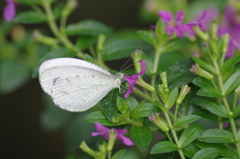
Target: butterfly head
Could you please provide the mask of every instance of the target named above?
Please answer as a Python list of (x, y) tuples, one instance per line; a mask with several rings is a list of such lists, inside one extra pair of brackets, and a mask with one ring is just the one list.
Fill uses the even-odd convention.
[(118, 72), (115, 76), (115, 80), (118, 85), (120, 86), (121, 83), (124, 76), (124, 74), (120, 72)]

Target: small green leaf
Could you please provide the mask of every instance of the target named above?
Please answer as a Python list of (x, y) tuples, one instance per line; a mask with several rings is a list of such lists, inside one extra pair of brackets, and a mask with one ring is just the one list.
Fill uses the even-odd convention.
[(177, 151), (179, 148), (173, 143), (169, 141), (159, 141), (161, 142), (156, 143), (151, 150), (150, 154), (165, 153), (171, 152), (173, 151)]
[(117, 107), (119, 111), (123, 114), (126, 114), (124, 113), (129, 112), (129, 107), (127, 103), (120, 97), (118, 97), (117, 100)]
[(190, 158), (191, 158), (195, 155), (194, 154), (198, 153), (196, 152), (200, 150), (193, 144), (189, 144), (189, 145), (183, 148), (183, 151), (184, 155), (185, 155)]
[(140, 104), (133, 110), (132, 114), (132, 118), (135, 119), (141, 117), (148, 117), (152, 115), (152, 113), (159, 112), (161, 111), (159, 107), (153, 104), (149, 103), (143, 103), (141, 104)]
[(94, 20), (91, 20), (87, 19), (89, 20), (85, 20), (78, 22), (80, 23), (72, 24), (68, 25), (66, 28), (66, 34), (70, 36), (75, 35), (73, 36), (77, 35), (94, 36), (98, 36), (100, 34), (108, 34), (112, 32), (112, 30), (102, 23), (98, 21)]
[(40, 66), (44, 61), (55, 58), (64, 57), (73, 57), (77, 54), (76, 53), (68, 49), (64, 48), (60, 47), (62, 48), (59, 48), (55, 50), (53, 50), (47, 53), (42, 57), (41, 58), (36, 65), (33, 70), (32, 77), (34, 78), (38, 77), (38, 71)]
[(219, 116), (227, 118), (228, 116), (226, 109), (221, 103), (219, 103), (212, 99), (200, 97), (199, 98), (195, 98), (193, 99), (193, 103), (205, 109), (206, 109), (214, 114), (218, 115)]
[(192, 56), (192, 59), (203, 68), (211, 73), (215, 74), (216, 72), (215, 68), (213, 66), (206, 62), (196, 57)]
[(205, 131), (204, 131), (202, 135), (199, 137), (199, 141), (201, 141), (209, 143), (235, 143), (234, 138), (234, 136), (229, 132), (225, 130), (217, 129), (209, 129)]
[(219, 154), (217, 150), (213, 148), (205, 148), (200, 150), (193, 156), (193, 158), (191, 159), (212, 159), (216, 158)]
[(170, 93), (169, 94), (167, 103), (165, 103), (164, 107), (165, 107), (169, 109), (174, 105), (178, 97), (179, 91), (178, 93), (178, 89), (176, 86), (174, 89), (170, 90)]
[(14, 22), (18, 23), (33, 24), (41, 23), (47, 21), (47, 18), (45, 14), (44, 16), (44, 14), (32, 11), (25, 11), (27, 12), (22, 12), (16, 15), (15, 19), (14, 17)]
[(114, 89), (104, 97), (99, 103), (102, 110), (102, 111), (109, 121), (112, 121), (112, 118), (117, 114), (118, 110), (116, 100), (117, 102), (117, 98), (119, 94), (119, 91), (116, 89)]
[(198, 77), (194, 79), (193, 82), (194, 84), (200, 87), (214, 87), (210, 80), (204, 79), (206, 78)]
[(95, 37), (82, 37), (78, 38), (78, 39), (75, 45), (77, 47), (81, 50), (87, 49), (89, 47), (93, 45), (97, 42), (97, 38)]
[(228, 158), (235, 159), (239, 159), (237, 152), (235, 150), (228, 146), (223, 144), (221, 144), (215, 143), (217, 144), (212, 143), (196, 142), (194, 142), (194, 146), (195, 145), (201, 149), (208, 148), (213, 148), (217, 149), (220, 155), (223, 156), (230, 157)]
[(150, 129), (148, 127), (144, 126), (139, 127), (137, 126), (133, 126), (130, 128), (130, 132), (131, 138), (133, 141), (141, 151), (143, 151), (147, 149), (150, 144), (152, 140), (152, 133)]
[(195, 115), (185, 115), (187, 116), (183, 116), (179, 118), (176, 120), (174, 125), (173, 128), (177, 128), (191, 123), (196, 121), (200, 119), (202, 117)]
[(234, 107), (233, 111), (233, 115), (231, 116), (236, 117), (239, 115), (240, 111), (240, 105), (239, 105), (235, 107)]
[(99, 123), (106, 126), (112, 126), (121, 125), (125, 123), (111, 123), (106, 117), (103, 113), (102, 111), (96, 111), (94, 112), (93, 112), (89, 114), (85, 117), (85, 120), (91, 123)]
[(139, 159), (139, 157), (136, 153), (136, 152), (129, 150), (123, 149), (121, 150), (120, 150), (113, 155), (112, 158), (113, 159), (123, 159), (127, 158), (132, 159)]
[(130, 108), (131, 111), (133, 111), (139, 104), (137, 100), (132, 96), (130, 95), (129, 97), (124, 99)]
[(240, 56), (233, 56), (233, 57), (229, 59), (226, 61), (225, 62), (221, 70), (222, 73), (226, 72), (234, 68), (234, 67), (240, 60)]
[(65, 3), (61, 2), (60, 2), (56, 4), (53, 9), (53, 14), (55, 19), (58, 19), (60, 17), (63, 10), (65, 6)]
[(157, 47), (157, 42), (153, 32), (142, 30), (137, 31), (137, 33), (145, 40), (155, 47), (156, 45)]
[(221, 91), (216, 88), (212, 87), (204, 87), (200, 89), (197, 93), (198, 96), (211, 97), (222, 97), (225, 96), (221, 94)]
[(178, 61), (173, 65), (167, 69), (168, 81), (168, 85), (169, 83), (170, 88), (178, 87), (178, 88), (182, 87), (182, 85), (190, 83), (190, 82), (197, 76), (189, 71), (193, 63), (192, 59), (188, 58), (186, 59), (180, 60)]
[(237, 70), (235, 73), (230, 76), (224, 84), (224, 90), (225, 90), (224, 94), (227, 95), (233, 91), (234, 89), (240, 85), (240, 70)]
[(192, 142), (198, 137), (201, 135), (204, 129), (202, 125), (198, 124), (193, 124), (195, 125), (192, 125), (185, 129), (181, 135), (179, 141), (179, 145), (180, 143), (181, 148), (183, 148), (188, 145)]
[(18, 0), (17, 2), (21, 4), (28, 5), (30, 6), (39, 4), (41, 2), (38, 0)]
[(109, 39), (107, 39), (104, 44), (104, 48), (102, 53), (103, 57), (103, 59), (108, 61), (111, 60), (115, 60), (128, 57), (138, 48), (140, 48), (146, 52), (152, 50), (152, 46), (146, 42), (140, 39), (127, 39), (129, 38), (121, 39), (116, 39), (112, 38), (115, 40)]

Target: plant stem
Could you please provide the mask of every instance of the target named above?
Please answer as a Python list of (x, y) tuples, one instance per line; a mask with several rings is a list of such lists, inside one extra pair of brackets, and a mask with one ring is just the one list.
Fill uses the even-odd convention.
[(155, 56), (154, 61), (153, 71), (152, 71), (154, 75), (153, 74), (151, 80), (151, 84), (154, 88), (155, 87), (156, 77), (157, 70), (158, 66), (161, 53), (160, 52), (156, 52)]
[(165, 111), (164, 110), (164, 114), (169, 125), (171, 131), (174, 139), (177, 145), (180, 149), (178, 151), (181, 158), (181, 159), (185, 159), (185, 157), (182, 151), (178, 138), (176, 133), (174, 129), (173, 130), (173, 126), (169, 117), (168, 113)]
[[(240, 157), (240, 141), (238, 136), (236, 127), (234, 119), (232, 117), (232, 110), (231, 112), (230, 107), (227, 100), (226, 96), (225, 95), (222, 99), (224, 105), (226, 109), (229, 116), (229, 119), (232, 130), (232, 132), (234, 136), (234, 141), (235, 139), (238, 143), (235, 144), (236, 146), (239, 157)], [(213, 63), (217, 72), (218, 80), (218, 84), (222, 95), (223, 93), (224, 95), (225, 90), (224, 89), (223, 81), (220, 71), (219, 67), (216, 61), (213, 60)]]

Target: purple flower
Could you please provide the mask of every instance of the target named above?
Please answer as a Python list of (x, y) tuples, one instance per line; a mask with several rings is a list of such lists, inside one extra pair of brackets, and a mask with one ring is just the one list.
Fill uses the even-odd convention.
[(234, 55), (234, 51), (235, 49), (240, 50), (240, 24), (238, 23), (237, 22), (237, 17), (235, 15), (233, 8), (229, 7), (226, 7), (225, 14), (225, 21), (221, 24), (220, 25), (218, 31), (218, 36), (224, 35), (225, 34), (229, 34), (230, 38), (230, 42), (229, 43), (227, 52), (225, 57), (226, 59), (230, 58)]
[(125, 76), (126, 81), (129, 83), (127, 92), (126, 93), (124, 96), (126, 99), (130, 94), (131, 93), (135, 90), (133, 89), (134, 85), (138, 82), (137, 81), (140, 77), (141, 76), (144, 74), (145, 74), (146, 70), (146, 63), (144, 61), (140, 61), (142, 69), (137, 75), (127, 76)]
[[(95, 124), (96, 130), (99, 132), (92, 132), (92, 136), (104, 136), (104, 137), (107, 141), (109, 138), (109, 134), (112, 129), (111, 129), (108, 128), (98, 123)], [(122, 135), (124, 134), (128, 131), (125, 129), (114, 129), (116, 128), (113, 129), (117, 134), (116, 139), (120, 139), (122, 142), (124, 144), (128, 146), (131, 146), (135, 144), (128, 138)]]
[(16, 12), (16, 7), (17, 3), (12, 0), (5, 0), (7, 4), (4, 8), (4, 14), (3, 12), (5, 20), (8, 21), (12, 21), (14, 19)]
[[(217, 18), (218, 12), (217, 8), (212, 8), (208, 10), (209, 11), (204, 10), (195, 17), (197, 18), (195, 18), (191, 21), (190, 25), (197, 26), (199, 26), (200, 29), (204, 31), (208, 30), (210, 26), (211, 23)], [(186, 32), (187, 37), (188, 36), (194, 36), (196, 35), (194, 31), (192, 30), (194, 29), (191, 29)]]
[(167, 34), (171, 35), (172, 34), (176, 32), (176, 36), (181, 37), (182, 37), (184, 32), (185, 32), (193, 27), (193, 25), (186, 24), (182, 24), (182, 21), (184, 17), (184, 15), (183, 11), (178, 11), (176, 15), (176, 19), (173, 19), (173, 17), (172, 13), (168, 11), (164, 11), (160, 10), (159, 13), (159, 15), (163, 21), (166, 25), (166, 28)]

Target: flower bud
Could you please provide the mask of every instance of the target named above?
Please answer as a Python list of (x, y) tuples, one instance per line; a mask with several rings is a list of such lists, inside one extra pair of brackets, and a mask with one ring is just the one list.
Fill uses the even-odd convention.
[(198, 26), (194, 26), (193, 29), (196, 34), (205, 41), (208, 41), (209, 39), (209, 38), (208, 34), (204, 33)]
[(213, 79), (213, 75), (208, 72), (204, 70), (197, 64), (191, 66), (193, 67), (190, 69), (190, 73), (191, 72), (200, 76), (209, 80), (212, 80)]
[(177, 105), (181, 104), (184, 99), (189, 92), (190, 91), (190, 87), (187, 86), (189, 85), (186, 85), (182, 86), (180, 93), (177, 99), (176, 104), (179, 104)]
[(149, 116), (149, 120), (152, 122), (164, 132), (168, 132), (169, 130), (169, 129), (165, 123), (160, 119), (159, 114), (160, 113), (152, 113), (152, 116)]

